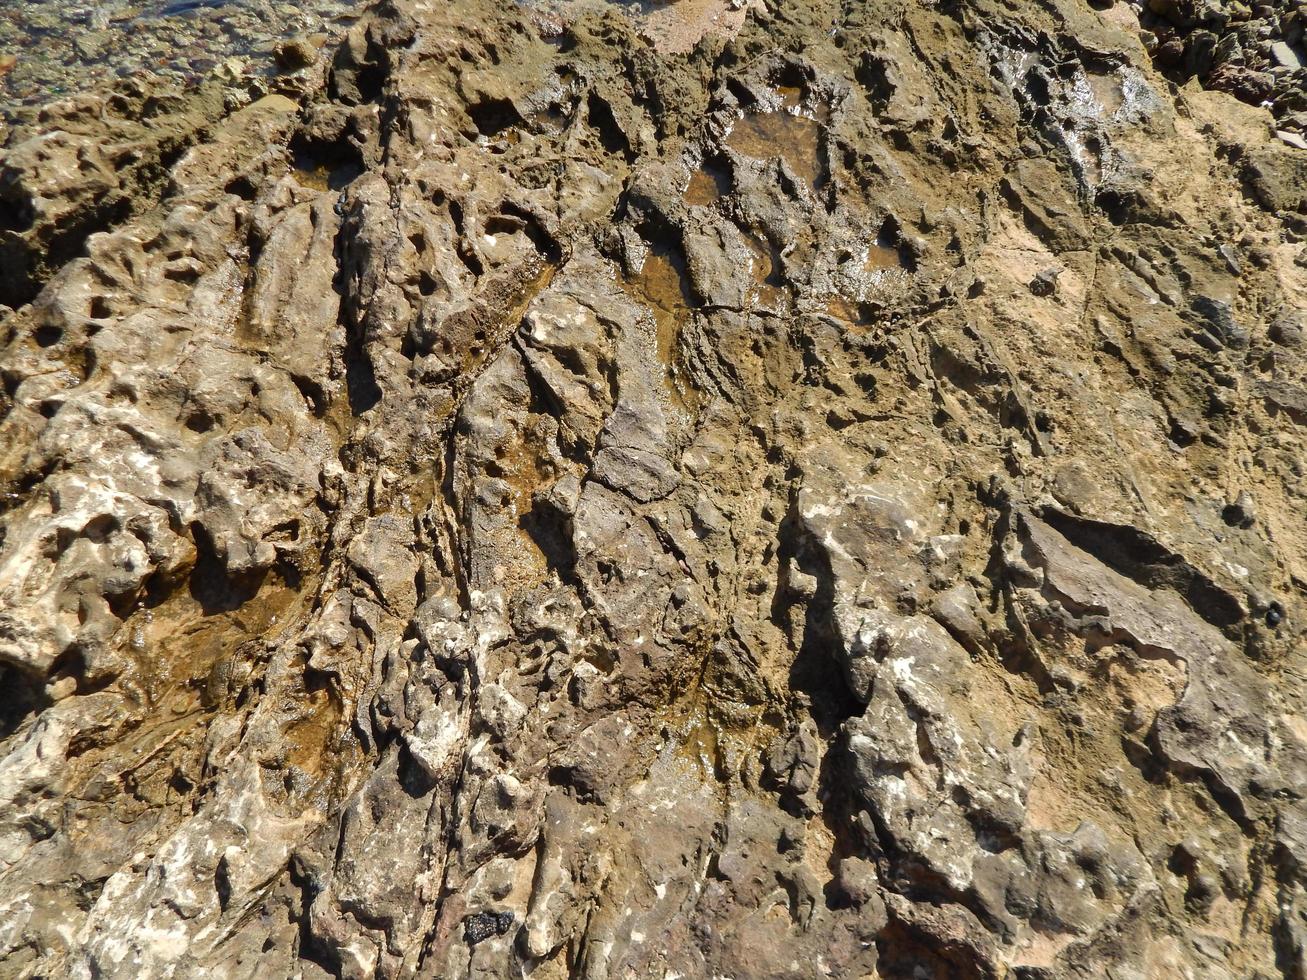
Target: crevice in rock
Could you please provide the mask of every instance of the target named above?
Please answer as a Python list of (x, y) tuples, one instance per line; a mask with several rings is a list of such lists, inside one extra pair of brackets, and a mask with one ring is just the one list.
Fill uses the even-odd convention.
[(50, 705), (51, 701), (45, 690), (45, 679), (28, 674), (9, 664), (0, 663), (0, 691), (6, 692), (0, 699), (0, 745), (19, 729), (27, 719), (38, 714)]
[(1147, 532), (1135, 528), (1076, 517), (1049, 506), (1040, 511), (1040, 516), (1073, 544), (1123, 575), (1150, 589), (1166, 588), (1178, 594), (1199, 615), (1213, 625), (1225, 631), (1235, 630), (1245, 617), (1237, 599), (1221, 588), (1181, 556), (1170, 551)]

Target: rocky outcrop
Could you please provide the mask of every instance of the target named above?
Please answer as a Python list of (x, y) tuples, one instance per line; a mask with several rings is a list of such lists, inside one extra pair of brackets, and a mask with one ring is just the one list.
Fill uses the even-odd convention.
[(1145, 3), (1132, 0), (1145, 30), (1141, 36), (1159, 69), (1179, 83), (1199, 78), (1206, 87), (1228, 92), (1247, 103), (1268, 108), (1276, 120), (1277, 136), (1287, 144), (1307, 150), (1307, 55), (1304, 48), (1304, 29), (1307, 25), (1307, 8), (1294, 0), (1255, 4), (1194, 2), (1190, 0), (1149, 0)]
[[(1130, 7), (796, 3), (523, 6), (386, 0), (290, 93), (175, 107), (188, 136), (143, 134), (166, 178), (139, 180), (100, 161), (114, 123), (21, 134), (5, 153), (3, 201), (24, 201), (31, 222), (3, 230), (28, 290), (2, 322), (0, 453), (0, 976), (1237, 977), (1307, 975), (1307, 724), (1304, 720), (1305, 359), (1307, 156), (1277, 137), (1268, 111), (1158, 75)], [(98, 211), (109, 172), (129, 206)], [(71, 259), (44, 249), (65, 233)]]

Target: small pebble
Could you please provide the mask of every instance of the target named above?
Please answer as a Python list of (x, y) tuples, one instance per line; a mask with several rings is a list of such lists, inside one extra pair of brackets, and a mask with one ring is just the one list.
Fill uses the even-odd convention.
[(1050, 268), (1041, 271), (1030, 282), (1028, 288), (1033, 295), (1040, 297), (1052, 296), (1057, 290), (1057, 280), (1060, 275), (1061, 270), (1054, 268)]
[(464, 940), (471, 947), (493, 936), (502, 936), (509, 930), (515, 921), (513, 913), (508, 911), (496, 912), (487, 911), (474, 914), (464, 920)]

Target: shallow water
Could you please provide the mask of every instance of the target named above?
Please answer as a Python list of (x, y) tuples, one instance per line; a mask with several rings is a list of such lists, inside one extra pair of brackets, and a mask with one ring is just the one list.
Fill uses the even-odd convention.
[(696, 393), (690, 385), (683, 369), (680, 357), (680, 332), (690, 315), (689, 285), (683, 257), (671, 249), (655, 248), (649, 251), (639, 272), (621, 280), (620, 284), (629, 296), (652, 313), (655, 326), (654, 344), (656, 355), (663, 369), (667, 398), (673, 408), (692, 413), (696, 402)]
[(783, 85), (776, 90), (781, 99), (781, 108), (768, 111), (746, 113), (736, 122), (727, 139), (728, 144), (741, 154), (759, 159), (783, 158), (794, 172), (815, 189), (821, 184), (824, 176), (820, 145), (821, 133), (826, 121), (824, 106), (819, 106), (819, 113), (804, 108), (801, 89)]
[(279, 41), (299, 34), (323, 42), (357, 17), (367, 0), (64, 0), (0, 0), (0, 112), (10, 114), (144, 70), (182, 80), (202, 79), (234, 57), (241, 60), (231, 67), (243, 73), (257, 74), (275, 71), (272, 54)]

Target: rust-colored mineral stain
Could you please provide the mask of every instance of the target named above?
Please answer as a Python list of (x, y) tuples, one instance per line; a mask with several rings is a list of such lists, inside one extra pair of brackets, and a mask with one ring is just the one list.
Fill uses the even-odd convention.
[(685, 762), (706, 780), (716, 783), (723, 794), (731, 774), (737, 774), (745, 759), (758, 757), (762, 750), (776, 735), (776, 728), (765, 720), (765, 706), (735, 702), (724, 696), (714, 681), (717, 670), (705, 663), (697, 676), (683, 677), (675, 682), (660, 716), (664, 723), (659, 727), (671, 737), (671, 753)]
[(701, 694), (694, 702), (679, 734), (680, 738), (676, 752), (699, 769), (706, 779), (718, 780), (722, 773), (722, 757), (721, 732)]
[(651, 248), (639, 272), (622, 280), (622, 288), (633, 300), (652, 311), (655, 323), (655, 350), (663, 369), (668, 398), (675, 407), (690, 412), (696, 408), (696, 392), (689, 383), (680, 361), (679, 350), (680, 332), (690, 313), (687, 282), (682, 258), (670, 249)]
[(827, 313), (835, 319), (852, 324), (861, 324), (864, 318), (856, 302), (848, 299), (840, 294), (831, 294), (826, 300), (824, 305)]
[(273, 638), (294, 616), (297, 603), (302, 600), (303, 588), (292, 588), (278, 581), (269, 581), (234, 608), (211, 612), (184, 589), (180, 589), (157, 607), (137, 610), (125, 624), (129, 655), (135, 661), (142, 688), (154, 705), (192, 710), (200, 699), (197, 683), (237, 654), (236, 648), (248, 637)]
[(485, 467), (487, 474), (504, 482), (510, 492), (505, 507), (511, 508), (513, 517), (519, 517), (532, 509), (534, 494), (557, 476), (553, 464), (534, 448), (528, 445), (525, 438), (513, 438), (496, 448), (496, 460)]
[(287, 761), (312, 778), (319, 779), (326, 774), (324, 762), (336, 733), (341, 715), (340, 705), (327, 691), (319, 690), (309, 694), (303, 710), (285, 729), (289, 749)]
[(488, 532), (493, 551), (513, 560), (498, 563), (490, 570), (494, 583), (518, 592), (539, 585), (549, 575), (547, 558), (529, 529), (536, 494), (557, 480), (560, 475), (554, 463), (547, 457), (542, 441), (529, 422), (521, 431), (517, 431), (495, 448), (494, 459), (485, 463), (484, 475), (498, 482), (500, 522)]

